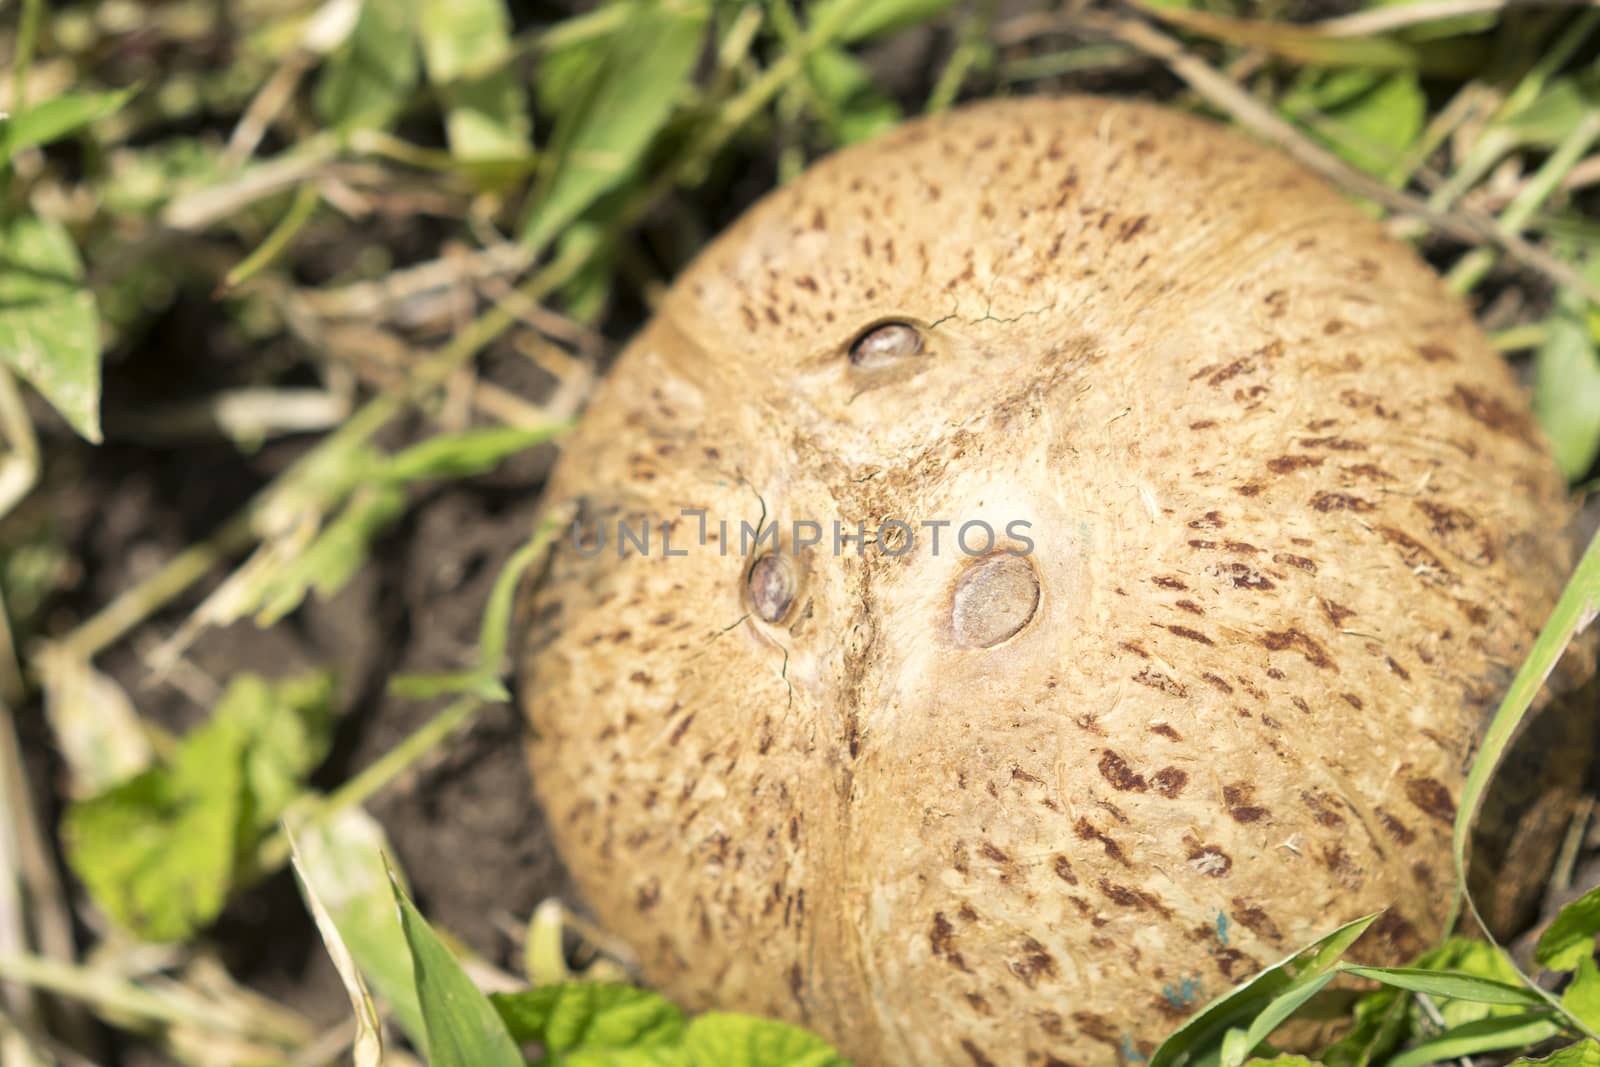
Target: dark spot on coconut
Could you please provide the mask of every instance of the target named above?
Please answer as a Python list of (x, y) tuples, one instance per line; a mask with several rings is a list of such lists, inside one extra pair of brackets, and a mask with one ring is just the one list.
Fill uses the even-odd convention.
[(1204, 609), (1193, 601), (1188, 599), (1181, 599), (1175, 602), (1174, 606), (1188, 613), (1198, 616), (1204, 616)]
[(1132, 680), (1141, 684), (1176, 697), (1183, 697), (1187, 695), (1187, 688), (1162, 672), (1147, 669), (1132, 676)]
[(1237, 978), (1260, 970), (1259, 962), (1237, 948), (1221, 948), (1212, 953), (1211, 957), (1225, 980), (1232, 982)]
[(978, 845), (978, 852), (993, 863), (1004, 865), (1011, 863), (1011, 857), (1001, 849), (986, 840)]
[(1147, 782), (1143, 777), (1135, 773), (1119, 754), (1108, 749), (1102, 755), (1098, 765), (1101, 774), (1112, 786), (1120, 791), (1144, 792), (1147, 787)]
[(1093, 1013), (1080, 1011), (1072, 1014), (1071, 1019), (1084, 1035), (1096, 1041), (1120, 1050), (1121, 1044), (1119, 1034), (1104, 1017)]
[(1324, 513), (1335, 511), (1348, 511), (1360, 514), (1370, 513), (1375, 510), (1375, 505), (1364, 499), (1348, 494), (1336, 492), (1319, 492), (1311, 498), (1310, 505), (1314, 510)]
[(962, 1038), (960, 1043), (962, 1048), (973, 1062), (973, 1067), (996, 1067), (995, 1062), (986, 1055), (978, 1045), (968, 1038)]
[(1352, 707), (1357, 710), (1363, 709), (1364, 703), (1358, 695), (1350, 692), (1342, 692), (1340, 695), (1343, 700)]
[(1457, 362), (1457, 358), (1454, 352), (1448, 348), (1437, 344), (1425, 343), (1418, 347), (1417, 352), (1425, 362), (1432, 363), (1446, 362), (1451, 363)]
[(978, 993), (969, 992), (964, 995), (970, 1007), (976, 1012), (981, 1015), (987, 1016), (992, 1014), (992, 1009), (987, 999)]
[(653, 908), (660, 900), (660, 887), (657, 879), (651, 878), (641, 885), (636, 894), (636, 906), (639, 911), (646, 912)]
[(1165, 723), (1153, 723), (1148, 728), (1149, 732), (1162, 736), (1174, 741), (1181, 741), (1182, 737), (1174, 728)]
[(1205, 634), (1192, 628), (1176, 625), (1167, 625), (1162, 627), (1177, 636), (1208, 646), (1213, 646), (1214, 642)]
[(1264, 591), (1274, 589), (1276, 584), (1248, 564), (1236, 562), (1215, 564), (1211, 572), (1229, 583), (1232, 587)]
[(1367, 447), (1365, 443), (1345, 438), (1333, 436), (1299, 439), (1300, 448), (1323, 448), (1335, 451), (1365, 451)]
[(1234, 687), (1219, 676), (1210, 672), (1206, 672), (1201, 675), (1202, 679), (1224, 694), (1232, 694), (1234, 691)]
[(1276, 553), (1273, 557), (1274, 562), (1288, 566), (1292, 566), (1310, 573), (1315, 574), (1317, 570), (1315, 562), (1305, 557), (1288, 553)]
[(1285, 475), (1297, 471), (1321, 466), (1323, 462), (1322, 457), (1305, 455), (1286, 455), (1272, 459), (1267, 462), (1268, 469), (1274, 474)]
[(1057, 977), (1057, 969), (1055, 961), (1042, 943), (1031, 937), (1024, 936), (1019, 947), (1022, 954), (1020, 958), (1008, 961), (1008, 968), (1014, 974), (1030, 989), (1035, 988), (1041, 977), (1053, 979)]
[(1435, 778), (1419, 776), (1408, 778), (1405, 783), (1405, 790), (1408, 800), (1417, 808), (1448, 826), (1453, 825), (1456, 812), (1456, 806), (1447, 788)]
[(1234, 897), (1231, 902), (1232, 908), (1231, 917), (1246, 929), (1260, 937), (1276, 942), (1283, 942), (1283, 936), (1280, 930), (1267, 912), (1259, 906), (1241, 897)]
[(1087, 841), (1091, 840), (1098, 841), (1102, 846), (1107, 856), (1124, 866), (1129, 866), (1129, 862), (1118, 843), (1112, 838), (1096, 827), (1086, 818), (1079, 818), (1074, 828), (1076, 836), (1081, 840)]
[(1216, 420), (1208, 419), (1203, 420), (1198, 420), (1194, 421), (1189, 424), (1189, 429), (1195, 431), (1203, 430), (1215, 427), (1217, 424)]
[(1075, 886), (1079, 884), (1078, 880), (1067, 857), (1057, 853), (1052, 859), (1052, 868), (1055, 874), (1068, 885)]
[(1336, 629), (1342, 629), (1345, 621), (1355, 615), (1355, 611), (1336, 602), (1325, 598), (1318, 598), (1319, 606), (1332, 627)]
[(1487, 395), (1475, 388), (1464, 384), (1457, 384), (1447, 402), (1492, 431), (1527, 441), (1532, 438), (1532, 431), (1527, 417), (1511, 408), (1498, 398)]
[(1237, 822), (1243, 824), (1256, 822), (1270, 815), (1269, 809), (1254, 804), (1255, 785), (1243, 782), (1238, 782), (1223, 786), (1224, 803), (1229, 815)]
[(1187, 585), (1178, 578), (1171, 576), (1157, 576), (1151, 579), (1153, 583), (1161, 588), (1178, 591), (1187, 591)]
[(1398, 959), (1409, 959), (1425, 948), (1426, 944), (1413, 924), (1393, 908), (1383, 913), (1372, 925), (1370, 932), (1375, 939), (1389, 946), (1389, 956)]
[(674, 746), (678, 745), (689, 728), (695, 717), (695, 712), (691, 711), (674, 729), (669, 736), (669, 744)]
[(954, 947), (954, 931), (952, 925), (942, 912), (934, 912), (929, 935), (930, 948), (935, 957), (942, 959), (963, 972), (970, 972), (961, 955)]
[(1217, 845), (1203, 842), (1192, 835), (1187, 835), (1183, 841), (1187, 849), (1186, 857), (1188, 865), (1196, 871), (1206, 877), (1219, 878), (1229, 874), (1233, 865), (1232, 857)]
[(1284, 631), (1269, 631), (1261, 636), (1259, 643), (1270, 651), (1276, 652), (1288, 650), (1297, 651), (1314, 666), (1324, 669), (1336, 669), (1333, 661), (1322, 645), (1295, 627)]
[(1168, 766), (1159, 771), (1153, 776), (1152, 781), (1156, 789), (1160, 794), (1169, 799), (1175, 799), (1180, 796), (1188, 780), (1188, 774), (1180, 769), (1172, 766)]
[(752, 566), (747, 577), (747, 585), (752, 607), (758, 617), (769, 623), (777, 623), (787, 615), (796, 591), (795, 565), (789, 557), (776, 553), (761, 556)]

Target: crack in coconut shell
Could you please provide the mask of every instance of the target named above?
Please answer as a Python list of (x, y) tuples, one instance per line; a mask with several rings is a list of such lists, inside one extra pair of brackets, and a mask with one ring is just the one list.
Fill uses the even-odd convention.
[[(523, 592), (518, 691), (534, 729), (531, 767), (557, 843), (597, 917), (636, 951), (644, 977), (690, 1007), (754, 1011), (812, 1026), (860, 1064), (1108, 1065), (1141, 1056), (1194, 1007), (1347, 918), (1389, 908), (1360, 952), (1396, 964), (1438, 935), (1452, 889), (1449, 825), (1483, 721), (1554, 600), (1570, 561), (1564, 488), (1508, 371), (1461, 306), (1409, 249), (1292, 162), (1216, 125), (1150, 106), (1086, 99), (1000, 101), (918, 121), (828, 158), (748, 212), (688, 268), (603, 384), (551, 477), (548, 502), (675, 523), (674, 551), (581, 553), (565, 538)], [(1519, 767), (1520, 779), (1545, 781), (1532, 822), (1503, 818), (1493, 912), (1508, 921), (1536, 890), (1582, 767), (1576, 757)], [(740, 522), (781, 528), (777, 544), (742, 545)], [(1565, 725), (1564, 755), (1590, 750)]]

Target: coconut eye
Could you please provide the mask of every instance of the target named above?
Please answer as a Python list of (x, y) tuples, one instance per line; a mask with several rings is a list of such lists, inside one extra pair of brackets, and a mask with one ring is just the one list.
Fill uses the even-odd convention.
[(778, 623), (788, 612), (795, 596), (796, 582), (793, 563), (790, 559), (774, 553), (770, 553), (757, 560), (748, 573), (747, 584), (752, 606), (756, 614), (767, 623)]
[(1038, 577), (1029, 558), (1010, 552), (999, 552), (975, 561), (965, 571), (957, 582), (952, 596), (951, 615), (952, 627), (959, 643), (970, 648), (992, 647), (1019, 632), (1034, 616), (1041, 596)]
[(923, 342), (921, 333), (915, 326), (902, 322), (887, 322), (870, 328), (854, 341), (849, 350), (849, 358), (852, 365), (867, 368), (888, 365), (900, 359), (921, 353)]

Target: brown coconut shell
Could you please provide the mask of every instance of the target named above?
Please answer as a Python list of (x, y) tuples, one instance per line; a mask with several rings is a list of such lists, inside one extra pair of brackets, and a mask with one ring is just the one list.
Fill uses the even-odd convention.
[[(753, 208), (690, 266), (600, 389), (551, 479), (549, 503), (580, 507), (587, 553), (565, 532), (525, 598), (518, 688), (533, 726), (532, 771), (558, 843), (595, 915), (635, 950), (644, 977), (687, 1005), (764, 1013), (813, 1027), (861, 1064), (1094, 1065), (1143, 1056), (1196, 1006), (1353, 916), (1388, 908), (1366, 943), (1369, 957), (1398, 963), (1437, 936), (1452, 890), (1450, 826), (1480, 731), (1555, 598), (1571, 561), (1563, 484), (1506, 366), (1424, 263), (1331, 189), (1286, 159), (1214, 124), (1150, 106), (1084, 98), (999, 101), (916, 122), (827, 159)], [(1498, 881), (1513, 911), (1548, 863), (1553, 831), (1542, 823)], [(958, 526), (980, 519), (997, 531), (996, 556), (952, 544)], [(650, 524), (648, 550), (615, 548), (619, 522)], [(739, 547), (739, 522), (778, 535), (751, 558)], [(834, 545), (834, 521), (874, 542)]]

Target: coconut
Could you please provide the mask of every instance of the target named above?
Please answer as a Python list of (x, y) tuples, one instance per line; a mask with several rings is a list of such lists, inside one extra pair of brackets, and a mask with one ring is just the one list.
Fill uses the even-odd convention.
[[(522, 598), (518, 693), (533, 727), (532, 772), (558, 846), (594, 914), (635, 952), (643, 977), (686, 1004), (774, 1015), (816, 1029), (861, 1064), (1091, 1065), (1138, 1059), (1201, 1003), (1347, 919), (1384, 908), (1366, 943), (1369, 958), (1399, 963), (1438, 936), (1454, 887), (1449, 840), (1461, 787), (1486, 719), (1553, 602), (1571, 560), (1564, 487), (1507, 367), (1429, 269), (1356, 207), (1283, 157), (1206, 121), (1146, 105), (1080, 98), (996, 101), (916, 122), (826, 159), (752, 209), (692, 263), (604, 382), (549, 481), (548, 503), (578, 511)], [(1508, 915), (1526, 901), (1560, 828), (1560, 788), (1497, 882)]]

